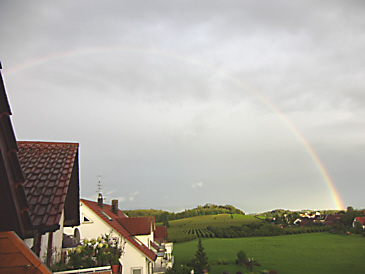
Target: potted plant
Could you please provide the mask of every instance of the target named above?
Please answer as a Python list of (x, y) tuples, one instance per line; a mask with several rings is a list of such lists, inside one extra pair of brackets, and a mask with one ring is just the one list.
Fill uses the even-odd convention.
[(122, 249), (119, 245), (118, 247), (118, 239), (109, 239), (109, 241), (110, 245), (108, 250), (108, 254), (110, 254), (110, 263), (112, 268), (112, 272), (115, 273), (117, 273), (119, 268), (119, 259), (123, 253), (123, 247)]
[(112, 272), (114, 273), (118, 273), (119, 267), (119, 256), (121, 255), (116, 254), (112, 254), (111, 257), (110, 264), (111, 262)]

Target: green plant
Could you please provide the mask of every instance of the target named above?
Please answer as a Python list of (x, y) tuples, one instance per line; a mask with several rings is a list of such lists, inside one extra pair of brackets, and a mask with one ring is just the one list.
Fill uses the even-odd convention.
[(119, 238), (114, 238), (107, 234), (92, 240), (84, 239), (82, 244), (75, 248), (68, 251), (68, 269), (76, 269), (93, 267), (98, 266), (105, 266), (111, 264), (118, 264), (120, 258), (124, 253), (124, 244), (119, 243)]
[(197, 274), (201, 274), (203, 273), (203, 269), (204, 270), (210, 271), (210, 267), (208, 263), (208, 258), (205, 252), (204, 253), (204, 248), (202, 245), (201, 239), (199, 237), (198, 244), (198, 248), (196, 252), (194, 257), (192, 258), (190, 263), (193, 268)]

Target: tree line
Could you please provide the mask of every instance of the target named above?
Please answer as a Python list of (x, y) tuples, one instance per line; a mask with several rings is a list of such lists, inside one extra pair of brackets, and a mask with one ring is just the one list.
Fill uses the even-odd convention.
[(238, 209), (231, 205), (217, 205), (208, 203), (203, 206), (198, 206), (192, 209), (186, 209), (183, 211), (178, 213), (160, 210), (149, 209), (127, 210), (123, 211), (127, 216), (132, 217), (154, 216), (157, 223), (160, 222), (164, 223), (166, 225), (168, 221), (198, 216), (210, 215), (225, 214), (239, 214), (246, 215), (242, 210)]

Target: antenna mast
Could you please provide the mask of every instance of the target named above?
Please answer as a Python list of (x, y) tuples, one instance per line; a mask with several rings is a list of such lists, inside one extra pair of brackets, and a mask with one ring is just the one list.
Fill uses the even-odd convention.
[(98, 177), (98, 181), (97, 185), (98, 189), (96, 192), (99, 194), (101, 194), (102, 190), (101, 185), (102, 187), (101, 182), (101, 175), (96, 176)]

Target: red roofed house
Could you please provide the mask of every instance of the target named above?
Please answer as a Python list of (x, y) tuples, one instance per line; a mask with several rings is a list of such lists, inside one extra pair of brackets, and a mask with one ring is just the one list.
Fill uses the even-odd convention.
[(17, 235), (24, 239), (33, 236), (33, 225), (30, 216), (28, 203), (25, 195), (24, 182), (25, 181), (19, 161), (17, 151), (18, 153), (18, 147), (10, 118), (11, 112), (2, 77), (0, 71), (0, 221), (0, 231), (15, 231)]
[(101, 194), (99, 194), (98, 202), (81, 199), (80, 204), (81, 224), (79, 228), (81, 239), (85, 239), (96, 238), (105, 234), (111, 234), (112, 237), (118, 237), (120, 242), (124, 245), (124, 253), (119, 260), (122, 267), (122, 274), (152, 274), (156, 268), (154, 264), (157, 258), (158, 245), (154, 241), (155, 221), (154, 217), (148, 217), (130, 218), (125, 215), (122, 211), (118, 209), (118, 200), (112, 200), (112, 205), (104, 204)]
[(323, 223), (326, 226), (331, 226), (337, 224), (339, 224), (340, 223), (342, 219), (342, 215), (338, 214), (334, 214), (332, 215), (327, 215)]
[(31, 219), (36, 232), (34, 239), (26, 240), (26, 242), (35, 252), (41, 260), (50, 264), (52, 259), (58, 260), (60, 257), (55, 258), (51, 256), (60, 256), (63, 242), (64, 227), (72, 227), (80, 225), (79, 208), (79, 184), (78, 143), (35, 142), (18, 142), (19, 151), (18, 156), (25, 178), (24, 185), (31, 215)]
[(172, 247), (173, 243), (167, 243), (167, 227), (163, 226), (155, 227), (155, 218), (151, 216), (147, 217), (134, 217), (124, 218), (120, 219), (121, 224), (134, 236), (143, 243), (151, 249), (155, 250), (157, 253), (157, 257), (154, 266), (154, 272), (157, 268), (162, 271), (163, 268), (169, 267), (173, 267)]
[(355, 227), (356, 223), (357, 222), (361, 223), (361, 224), (364, 230), (365, 228), (365, 217), (356, 217), (353, 222), (353, 227)]
[(158, 258), (156, 264), (157, 265), (161, 264), (161, 265), (165, 264), (167, 268), (168, 267), (172, 268), (174, 263), (174, 258), (172, 255), (173, 247), (173, 243), (168, 243), (167, 240), (168, 240), (167, 227), (165, 226), (157, 226), (155, 231), (154, 234), (155, 242), (156, 242), (160, 245), (159, 247)]
[(155, 241), (160, 244), (163, 243), (167, 242), (168, 236), (167, 231), (167, 227), (165, 226), (157, 226), (156, 228), (154, 238), (155, 236)]

